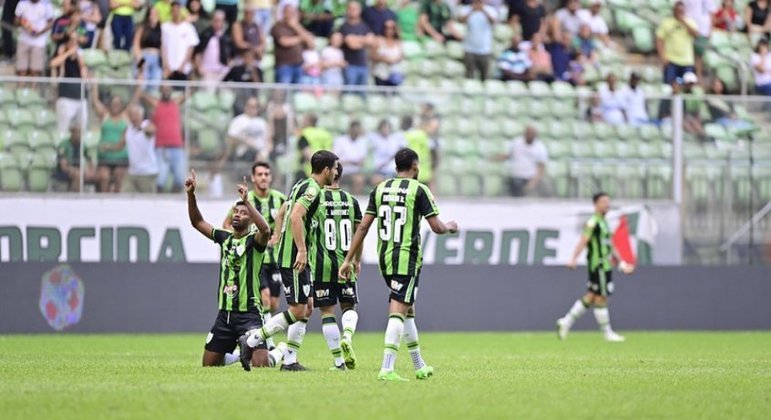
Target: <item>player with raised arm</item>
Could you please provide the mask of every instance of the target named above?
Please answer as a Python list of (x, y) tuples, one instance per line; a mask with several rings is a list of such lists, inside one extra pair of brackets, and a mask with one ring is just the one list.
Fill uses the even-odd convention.
[(385, 347), (383, 361), (378, 376), (378, 380), (397, 381), (407, 381), (394, 372), (394, 368), (402, 336), (408, 347), (416, 372), (416, 379), (425, 379), (433, 375), (433, 368), (424, 362), (419, 349), (414, 306), (417, 294), (422, 261), (420, 226), (422, 218), (426, 219), (432, 231), (437, 234), (455, 233), (459, 229), (454, 221), (443, 223), (438, 216), (439, 212), (429, 188), (417, 181), (420, 169), (417, 152), (404, 147), (395, 154), (397, 177), (380, 182), (370, 195), (367, 210), (354, 236), (349, 250), (339, 272), (341, 278), (346, 279), (350, 277), (367, 233), (373, 222), (377, 221), (379, 269), (390, 291), (389, 317), (385, 333)]
[[(355, 369), (356, 359), (352, 344), (352, 337), (356, 329), (358, 318), (355, 306), (358, 301), (356, 290), (356, 275), (351, 275), (348, 281), (339, 278), (339, 269), (345, 258), (345, 253), (349, 250), (354, 233), (362, 218), (359, 202), (346, 191), (340, 189), (339, 185), (343, 172), (343, 165), (338, 163), (336, 175), (332, 184), (323, 190), (320, 198), (321, 202), (314, 214), (312, 224), (315, 228), (315, 251), (312, 257), (312, 275), (314, 291), (314, 307), (320, 308), (322, 320), (322, 331), (333, 357), (335, 366), (331, 369)], [(335, 316), (335, 306), (339, 302), (341, 307), (343, 332), (342, 340)], [(355, 274), (359, 271), (360, 252), (352, 263), (356, 267)]]
[(613, 293), (612, 272), (612, 265), (611, 258), (615, 256), (619, 263), (620, 270), (626, 274), (631, 274), (634, 270), (634, 266), (623, 261), (612, 246), (611, 237), (611, 232), (605, 217), (610, 208), (610, 199), (607, 193), (601, 192), (593, 196), (595, 211), (594, 215), (586, 222), (581, 239), (577, 245), (568, 264), (569, 269), (575, 269), (579, 255), (587, 248), (588, 273), (589, 277), (587, 293), (575, 302), (567, 314), (563, 317), (557, 320), (558, 337), (564, 340), (575, 321), (583, 315), (590, 306), (594, 305), (594, 315), (606, 341), (615, 342), (623, 342), (626, 338), (612, 331), (607, 303), (609, 296)]
[(308, 265), (308, 254), (314, 251), (310, 215), (314, 213), (319, 205), (321, 189), (331, 184), (336, 173), (338, 158), (334, 153), (322, 149), (311, 156), (311, 175), (307, 178), (297, 182), (293, 187), (288, 198), (279, 244), (278, 262), (287, 303), (290, 308), (280, 314), (271, 318), (265, 326), (251, 331), (239, 338), (239, 346), (241, 350), (241, 365), (246, 370), (250, 369), (249, 361), (254, 350), (280, 331), (287, 330), (287, 348), (281, 369), (291, 371), (308, 370), (297, 361), (297, 353), (302, 343), (308, 320), (313, 308), (312, 287)]
[[(238, 193), (241, 200), (234, 205), (231, 223), (233, 232), (217, 229), (204, 220), (198, 208), (195, 195), (196, 181), (195, 172), (191, 170), (191, 176), (185, 180), (189, 218), (193, 227), (203, 235), (221, 246), (221, 260), (219, 273), (218, 302), (219, 313), (207, 338), (202, 362), (203, 366), (221, 366), (234, 362), (238, 357), (231, 354), (236, 347), (238, 339), (245, 332), (262, 326), (261, 311), (261, 301), (259, 295), (259, 281), (256, 275), (260, 270), (270, 235), (270, 228), (264, 219), (247, 199), (248, 188), (244, 178), (244, 183), (238, 185)], [(280, 356), (278, 349), (271, 355), (263, 345), (251, 354), (247, 362), (256, 367), (271, 366), (270, 359)], [(256, 226), (256, 231), (249, 230), (253, 221)]]
[[(254, 188), (248, 192), (247, 199), (263, 217), (266, 221), (272, 232), (261, 269), (258, 274), (260, 279), (260, 290), (263, 312), (263, 325), (267, 324), (273, 314), (278, 310), (280, 293), (282, 287), (280, 274), (276, 260), (277, 251), (274, 247), (279, 240), (279, 230), (276, 223), (280, 215), (280, 211), (287, 198), (284, 194), (270, 187), (272, 180), (271, 167), (269, 163), (260, 161), (253, 164), (251, 171), (251, 178)], [(231, 223), (233, 212), (231, 208), (223, 222), (223, 228), (229, 230), (233, 227)], [(268, 349), (274, 349), (272, 338), (266, 341)]]

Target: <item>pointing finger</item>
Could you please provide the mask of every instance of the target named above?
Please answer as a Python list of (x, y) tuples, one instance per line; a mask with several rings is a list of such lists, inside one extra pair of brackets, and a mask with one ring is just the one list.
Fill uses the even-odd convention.
[(191, 169), (191, 176), (194, 181), (196, 178), (195, 170), (193, 169)]

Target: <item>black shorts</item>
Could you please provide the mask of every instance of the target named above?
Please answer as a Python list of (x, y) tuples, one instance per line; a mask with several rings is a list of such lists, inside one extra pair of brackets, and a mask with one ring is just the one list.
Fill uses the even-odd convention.
[(601, 296), (608, 296), (612, 295), (614, 287), (612, 281), (612, 271), (597, 270), (595, 271), (589, 271), (589, 280), (587, 286), (589, 291)]
[(336, 305), (338, 302), (342, 303), (354, 304), (358, 303), (357, 289), (356, 282), (351, 282), (341, 283), (334, 281), (328, 282), (316, 282), (313, 284), (314, 294), (314, 307), (317, 308), (332, 306)]
[(312, 296), (312, 285), (310, 277), (310, 270), (306, 268), (303, 272), (299, 272), (290, 268), (280, 268), (280, 273), (286, 300), (288, 304), (307, 304), (309, 296)]
[(282, 284), (281, 277), (277, 264), (270, 264), (264, 263), (260, 272), (260, 291), (267, 288), (270, 289), (270, 293), (271, 297), (280, 297)]
[[(249, 330), (262, 328), (262, 318), (259, 313), (245, 312), (236, 312), (220, 310), (206, 340), (205, 349), (214, 352), (223, 354), (233, 352), (237, 345), (238, 338)], [(265, 343), (262, 343), (256, 348), (261, 349), (266, 349)]]
[(389, 301), (393, 300), (410, 305), (415, 303), (418, 290), (419, 277), (420, 273), (419, 272), (411, 277), (401, 275), (383, 276), (387, 286), (390, 290)]

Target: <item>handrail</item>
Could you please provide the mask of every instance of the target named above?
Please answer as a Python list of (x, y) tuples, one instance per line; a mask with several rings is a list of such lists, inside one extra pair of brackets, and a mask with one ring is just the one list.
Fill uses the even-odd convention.
[(752, 226), (756, 224), (764, 217), (771, 212), (771, 200), (766, 205), (752, 216), (750, 220), (746, 222), (733, 234), (721, 245), (720, 250), (724, 252), (729, 251), (731, 247), (749, 231)]

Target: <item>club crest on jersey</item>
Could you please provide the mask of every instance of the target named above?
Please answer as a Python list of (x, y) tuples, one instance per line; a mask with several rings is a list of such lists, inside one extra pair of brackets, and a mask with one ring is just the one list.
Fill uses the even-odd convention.
[(305, 296), (309, 296), (311, 290), (310, 285), (304, 285), (302, 288), (303, 292)]
[(318, 193), (318, 191), (315, 187), (309, 186), (306, 190), (304, 194), (304, 197), (309, 200), (314, 200)]
[(234, 284), (232, 285), (228, 285), (224, 287), (223, 292), (228, 296), (232, 298), (238, 291), (238, 286)]

